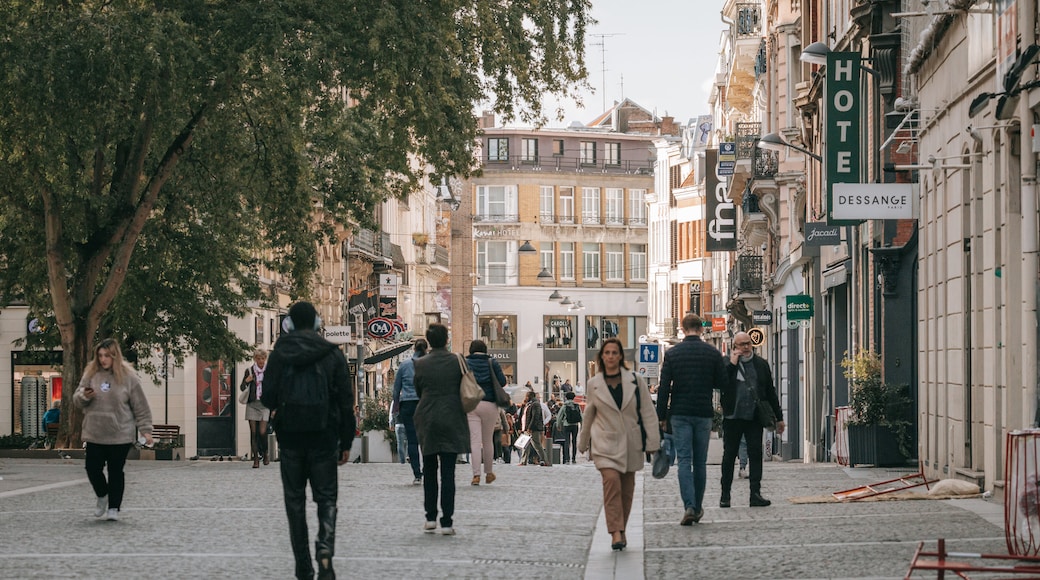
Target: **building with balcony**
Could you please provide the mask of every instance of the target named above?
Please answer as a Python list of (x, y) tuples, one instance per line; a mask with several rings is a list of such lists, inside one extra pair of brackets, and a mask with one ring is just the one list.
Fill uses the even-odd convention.
[[(595, 356), (604, 338), (616, 336), (625, 344), (627, 360), (635, 360), (638, 339), (647, 333), (648, 222), (647, 199), (654, 187), (654, 140), (679, 132), (671, 118), (659, 118), (627, 99), (584, 127), (537, 129), (487, 126), (480, 143), (481, 176), (463, 184), (466, 198), (459, 211), (471, 216), (472, 302), (469, 336), (483, 340), (512, 383), (531, 383), (542, 390), (564, 381), (584, 385), (596, 371)], [(452, 331), (455, 348), (466, 348), (455, 339), (468, 333), (457, 315)]]

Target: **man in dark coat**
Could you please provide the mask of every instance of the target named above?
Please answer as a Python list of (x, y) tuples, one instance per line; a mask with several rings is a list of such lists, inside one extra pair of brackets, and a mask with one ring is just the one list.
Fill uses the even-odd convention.
[(706, 468), (707, 454), (714, 413), (713, 389), (727, 389), (731, 382), (724, 357), (716, 348), (701, 339), (702, 321), (698, 315), (688, 312), (680, 323), (685, 336), (683, 341), (666, 352), (661, 368), (657, 404), (657, 410), (662, 429), (667, 432), (670, 426), (678, 464), (678, 482), (685, 511), (679, 525), (687, 526), (700, 521), (704, 513), (702, 504), (706, 485)]
[(739, 332), (735, 334), (728, 367), (735, 388), (723, 391), (721, 401), (723, 412), (723, 451), (720, 508), (730, 508), (734, 462), (738, 454), (741, 438), (746, 439), (749, 459), (750, 507), (767, 507), (772, 503), (761, 495), (761, 486), (763, 455), (762, 445), (763, 427), (756, 419), (755, 408), (759, 400), (768, 402), (777, 420), (776, 432), (782, 434), (785, 427), (782, 414), (770, 369), (767, 361), (754, 353), (750, 336), (745, 332)]
[[(424, 504), (426, 515), (424, 531), (430, 533), (436, 532), (438, 490), (441, 504), (440, 534), (454, 535), (453, 521), (455, 490), (455, 467), (458, 454), (470, 452), (470, 436), (467, 416), (462, 406), (460, 391), (463, 359), (447, 350), (448, 330), (443, 324), (433, 323), (425, 333), (431, 350), (423, 357), (414, 361), (414, 382), (419, 401), (415, 414), (415, 424), (423, 459)], [(440, 470), (440, 480), (438, 483), (438, 466)]]
[[(334, 554), (338, 491), (337, 466), (348, 462), (355, 431), (354, 400), (346, 359), (341, 350), (318, 334), (321, 322), (313, 305), (307, 302), (298, 302), (291, 307), (283, 325), (284, 334), (277, 341), (269, 357), (261, 400), (264, 406), (272, 410), (272, 417), (280, 450), (280, 469), (291, 543), (296, 563), (296, 578), (313, 578), (314, 570), (310, 557), (305, 500), (305, 489), (309, 480), (314, 501), (317, 505), (318, 530), (315, 544), (319, 579), (335, 578), (332, 563)], [(285, 412), (280, 414), (294, 384), (286, 379), (289, 373), (301, 373), (300, 369), (318, 364), (320, 371), (310, 376), (324, 377), (327, 389), (326, 426), (320, 430), (312, 430), (315, 422), (293, 421)]]

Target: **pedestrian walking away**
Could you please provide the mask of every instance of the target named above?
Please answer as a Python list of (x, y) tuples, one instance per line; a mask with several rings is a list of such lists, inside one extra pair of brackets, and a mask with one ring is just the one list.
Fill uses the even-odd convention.
[(729, 360), (728, 370), (733, 379), (734, 388), (723, 391), (721, 399), (723, 411), (723, 449), (720, 507), (730, 508), (734, 463), (738, 455), (742, 437), (746, 441), (748, 458), (750, 491), (749, 505), (753, 507), (766, 507), (772, 503), (761, 495), (761, 487), (763, 460), (762, 442), (763, 438), (763, 426), (756, 418), (756, 408), (759, 401), (766, 401), (773, 410), (778, 434), (782, 434), (785, 426), (768, 362), (754, 353), (750, 336), (745, 332), (739, 332), (734, 335), (733, 346)]
[(263, 384), (268, 354), (265, 349), (255, 349), (253, 359), (255, 363), (246, 369), (240, 388), (246, 399), (245, 417), (249, 425), (250, 435), (251, 458), (253, 462), (253, 468), (258, 468), (262, 459), (263, 465), (268, 465), (270, 461), (267, 445), (267, 439), (268, 423), (270, 419), (270, 410), (264, 406), (260, 399), (263, 391)]
[(678, 464), (678, 480), (684, 511), (680, 524), (686, 526), (699, 522), (703, 515), (703, 501), (707, 477), (707, 453), (714, 412), (713, 391), (730, 389), (732, 379), (725, 358), (715, 347), (701, 340), (702, 319), (694, 313), (686, 313), (681, 324), (685, 339), (666, 352), (661, 366), (657, 405), (657, 413), (662, 431), (671, 431)]
[(588, 451), (602, 478), (604, 513), (608, 531), (611, 535), (611, 545), (613, 550), (623, 550), (627, 545), (625, 531), (632, 507), (636, 472), (642, 470), (645, 463), (645, 454), (659, 451), (660, 439), (655, 412), (647, 386), (642, 376), (628, 370), (624, 360), (624, 350), (620, 340), (612, 337), (604, 340), (597, 357), (598, 373), (588, 382), (585, 414), (578, 440), (578, 449), (583, 453)]
[(423, 529), (427, 534), (437, 531), (438, 497), (440, 501), (440, 534), (454, 536), (455, 486), (455, 467), (458, 455), (468, 452), (470, 447), (470, 435), (467, 415), (463, 408), (460, 391), (462, 374), (459, 357), (447, 350), (448, 330), (443, 324), (435, 323), (427, 327), (426, 338), (430, 347), (429, 353), (415, 361), (415, 389), (420, 399), (415, 414), (415, 423), (419, 444), (423, 454), (423, 476), (425, 521)]
[(544, 466), (548, 466), (544, 444), (545, 423), (549, 419), (543, 419), (547, 411), (545, 406), (539, 401), (538, 396), (535, 392), (531, 391), (527, 393), (522, 416), (522, 429), (524, 433), (529, 435), (530, 439), (524, 451), (527, 465), (533, 464)]
[(399, 421), (403, 424), (407, 441), (407, 453), (412, 472), (414, 485), (422, 484), (422, 475), (419, 445), (415, 427), (414, 416), (419, 400), (414, 384), (414, 362), (426, 354), (428, 347), (427, 341), (422, 338), (417, 338), (414, 343), (412, 357), (401, 364), (395, 376), (393, 391), (393, 399), (399, 402)]
[(306, 508), (306, 488), (309, 483), (313, 500), (317, 506), (318, 531), (314, 542), (319, 579), (335, 579), (334, 564), (338, 490), (338, 466), (348, 462), (355, 433), (354, 398), (345, 355), (336, 345), (326, 340), (317, 332), (321, 327), (321, 320), (312, 304), (302, 301), (291, 306), (282, 328), (285, 332), (276, 342), (269, 358), (261, 400), (272, 412), (280, 456), (280, 469), (290, 540), (295, 561), (295, 574), (298, 579), (311, 579), (315, 573), (310, 555)]
[(488, 485), (497, 479), (493, 469), (495, 454), (494, 430), (500, 425), (499, 408), (496, 401), (495, 380), (500, 385), (506, 385), (506, 378), (498, 362), (488, 356), (486, 344), (481, 340), (472, 340), (466, 362), (475, 379), (484, 392), (484, 397), (473, 411), (467, 414), (470, 437), (471, 464), (473, 477), (471, 485), (481, 484), (481, 465)]
[(557, 413), (556, 422), (557, 431), (561, 434), (563, 443), (562, 463), (575, 463), (577, 451), (577, 438), (582, 419), (582, 413), (580, 407), (575, 401), (575, 395), (573, 391), (568, 391), (564, 393), (565, 401), (563, 405)]
[[(101, 341), (94, 347), (92, 359), (85, 368), (80, 382), (73, 396), (73, 403), (83, 411), (81, 438), (86, 444), (85, 468), (96, 497), (95, 517), (103, 517), (111, 521), (119, 520), (125, 485), (124, 465), (130, 448), (137, 439), (138, 432), (143, 436), (146, 445), (152, 445), (152, 418), (150, 408), (136, 372), (123, 359), (117, 340), (109, 338)], [(106, 480), (105, 471), (106, 465), (108, 474)]]

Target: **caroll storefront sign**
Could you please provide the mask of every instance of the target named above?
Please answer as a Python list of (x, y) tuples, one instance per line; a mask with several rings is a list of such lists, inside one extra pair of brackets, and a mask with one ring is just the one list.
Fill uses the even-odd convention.
[(812, 297), (807, 295), (794, 295), (786, 297), (786, 312), (788, 321), (810, 320), (813, 316), (813, 304)]

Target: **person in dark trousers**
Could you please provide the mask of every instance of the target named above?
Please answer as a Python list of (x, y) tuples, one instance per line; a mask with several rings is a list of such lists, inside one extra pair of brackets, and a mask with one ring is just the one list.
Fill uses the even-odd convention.
[(395, 376), (392, 399), (399, 402), (399, 411), (398, 420), (403, 424), (407, 441), (407, 453), (413, 474), (413, 485), (418, 485), (422, 483), (422, 474), (420, 460), (419, 444), (415, 428), (414, 415), (420, 399), (414, 387), (414, 362), (427, 353), (428, 345), (426, 339), (420, 338), (414, 341), (414, 352), (411, 358), (400, 365)]
[(768, 362), (754, 353), (750, 336), (745, 332), (737, 332), (734, 337), (733, 348), (730, 355), (728, 369), (734, 380), (735, 388), (723, 392), (721, 400), (723, 411), (723, 450), (720, 507), (729, 509), (731, 502), (731, 491), (734, 463), (738, 455), (742, 437), (747, 443), (747, 450), (749, 461), (750, 507), (766, 507), (772, 503), (761, 495), (763, 453), (762, 446), (763, 426), (756, 420), (755, 409), (759, 400), (768, 402), (777, 419), (776, 428), (778, 434), (782, 434), (785, 426)]
[[(333, 564), (338, 493), (337, 466), (349, 462), (351, 445), (355, 435), (354, 397), (345, 356), (339, 348), (317, 333), (322, 321), (311, 303), (301, 301), (291, 306), (283, 325), (284, 334), (278, 339), (268, 361), (261, 401), (272, 412), (280, 454), (280, 469), (291, 545), (295, 559), (295, 574), (298, 579), (313, 579), (314, 569), (310, 556), (305, 487), (310, 483), (312, 497), (317, 506), (318, 529), (315, 544), (319, 580), (335, 578)], [(305, 374), (324, 378), (328, 400), (323, 410), (326, 415), (318, 420), (304, 421), (288, 414), (294, 394), (289, 391), (300, 386), (291, 377)], [(326, 424), (323, 429), (313, 430), (323, 417)], [(301, 370), (314, 365), (321, 368)]]
[(582, 414), (579, 406), (575, 401), (576, 396), (573, 391), (564, 392), (565, 402), (556, 415), (556, 424), (557, 432), (561, 434), (563, 442), (563, 449), (562, 464), (575, 463), (577, 451), (577, 438), (582, 419)]
[(683, 341), (667, 351), (661, 366), (657, 405), (657, 412), (662, 431), (668, 432), (670, 426), (678, 464), (678, 481), (685, 512), (679, 525), (687, 526), (699, 522), (703, 515), (703, 501), (707, 477), (707, 454), (714, 413), (713, 402), (713, 389), (726, 390), (731, 386), (731, 378), (725, 358), (716, 348), (701, 339), (702, 319), (694, 313), (684, 315), (681, 325), (685, 336)]
[(455, 468), (458, 455), (470, 451), (470, 434), (467, 416), (462, 404), (460, 391), (464, 360), (447, 350), (448, 331), (446, 326), (435, 322), (426, 330), (426, 338), (431, 348), (427, 355), (415, 361), (415, 385), (419, 400), (415, 415), (415, 424), (423, 459), (423, 473), (425, 517), (424, 532), (431, 533), (437, 531), (438, 495), (441, 509), (440, 534), (455, 535), (453, 520), (455, 501)]

